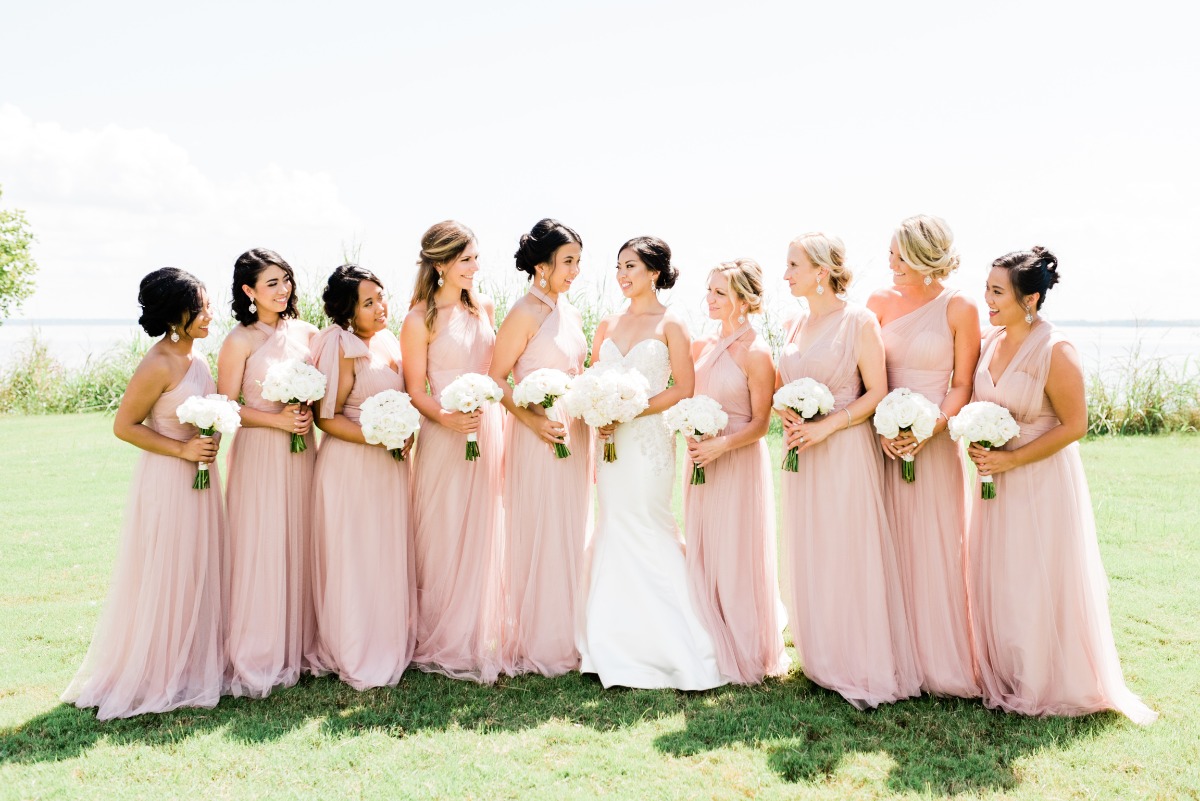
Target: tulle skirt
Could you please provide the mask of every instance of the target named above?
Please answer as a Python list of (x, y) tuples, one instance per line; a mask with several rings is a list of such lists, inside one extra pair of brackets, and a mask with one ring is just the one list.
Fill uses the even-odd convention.
[(316, 451), (314, 437), (307, 436), (308, 451), (292, 454), (289, 433), (269, 428), (243, 428), (238, 432), (230, 452), (228, 486), (229, 543), (225, 577), (227, 584), (225, 599), (226, 692), (236, 696), (266, 697), (274, 686), (295, 684), (311, 655), (316, 628), (311, 587), (311, 533), (312, 485)]
[(878, 444), (869, 424), (839, 431), (800, 455), (798, 473), (784, 472), (782, 481), (784, 562), (789, 604), (789, 623), (804, 672), (813, 682), (839, 693), (860, 710), (920, 694), (921, 677), (913, 655), (911, 634), (899, 588), (898, 566), (883, 497)]
[(1089, 492), (1075, 443), (1049, 457), (995, 476), (996, 498), (982, 501), (976, 484), (972, 509), (969, 588), (977, 654), (986, 706), (1029, 715), (1080, 715), (1115, 709), (1140, 724), (1150, 723), (1158, 716), (1125, 686), (1113, 638), (1107, 600), (1107, 578), (1100, 558)]
[(197, 465), (177, 458), (144, 451), (135, 469), (109, 594), (84, 662), (62, 697), (80, 707), (96, 707), (99, 720), (164, 712), (180, 707), (215, 707), (221, 694), (224, 659), (221, 636), (220, 557), (226, 530), (218, 469), (211, 464), (211, 488), (204, 490), (192, 489)]
[(313, 591), (318, 633), (312, 668), (315, 673), (334, 673), (356, 689), (396, 685), (412, 658), (415, 633), (415, 593), (410, 516), (408, 463), (395, 460), (386, 449), (324, 436), (317, 459), (313, 487)]

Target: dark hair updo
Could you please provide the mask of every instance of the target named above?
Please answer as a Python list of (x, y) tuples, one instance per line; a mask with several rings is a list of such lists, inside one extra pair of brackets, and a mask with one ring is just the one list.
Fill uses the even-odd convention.
[(185, 330), (203, 310), (203, 300), (204, 284), (189, 272), (174, 267), (166, 267), (151, 272), (142, 279), (139, 286), (138, 302), (142, 309), (138, 322), (148, 335), (154, 337), (163, 336), (173, 324)]
[(250, 299), (242, 289), (243, 285), (254, 286), (262, 272), (269, 266), (275, 266), (283, 270), (293, 287), (285, 309), (280, 316), (284, 318), (297, 318), (295, 275), (292, 268), (279, 254), (269, 249), (255, 248), (244, 253), (237, 258), (234, 267), (230, 305), (234, 318), (241, 324), (247, 326), (254, 324), (257, 320), (257, 313), (249, 311)]
[(357, 308), (359, 284), (363, 281), (370, 281), (383, 288), (383, 282), (373, 273), (355, 264), (345, 264), (338, 267), (330, 276), (322, 295), (325, 313), (333, 323), (349, 330)]
[(1060, 277), (1058, 273), (1058, 260), (1050, 251), (1041, 246), (1034, 246), (1031, 251), (1018, 251), (1007, 254), (995, 260), (992, 264), (992, 268), (1001, 268), (1008, 271), (1014, 291), (1021, 299), (1034, 293), (1038, 293), (1037, 310), (1041, 309), (1049, 289), (1058, 283)]
[(671, 265), (671, 249), (664, 241), (656, 237), (643, 236), (633, 238), (622, 245), (618, 252), (618, 258), (621, 251), (628, 249), (634, 250), (648, 270), (657, 273), (655, 284), (655, 289), (668, 289), (674, 286), (678, 277), (678, 270)]
[(530, 278), (534, 278), (537, 265), (551, 264), (558, 249), (567, 244), (577, 244), (582, 248), (583, 243), (579, 235), (571, 228), (554, 219), (546, 218), (539, 221), (529, 232), (521, 236), (518, 249), (514, 255), (516, 269), (528, 274)]

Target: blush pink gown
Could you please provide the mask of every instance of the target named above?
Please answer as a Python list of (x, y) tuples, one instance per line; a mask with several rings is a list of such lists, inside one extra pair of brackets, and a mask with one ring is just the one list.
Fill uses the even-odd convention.
[[(513, 415), (506, 415), (504, 461), (505, 560), (505, 627), (502, 639), (503, 671), (511, 675), (532, 672), (552, 677), (578, 669), (580, 657), (576, 645), (575, 621), (586, 542), (591, 520), (592, 437), (584, 421), (565, 417), (553, 406), (547, 414), (567, 425), (570, 456), (559, 460), (553, 449)], [(588, 348), (579, 312), (562, 296), (555, 302), (534, 286), (528, 292), (552, 309), (515, 364), (512, 377), (518, 383), (538, 368), (553, 368), (574, 376), (582, 371)]]
[[(316, 453), (315, 438), (307, 435), (308, 450), (297, 454), (290, 453), (290, 433), (272, 428), (242, 427), (236, 435), (228, 457), (227, 501), (229, 517), (229, 543), (225, 567), (226, 597), (224, 634), (227, 660), (225, 691), (235, 696), (266, 697), (276, 685), (290, 686), (296, 683), (311, 651), (316, 627), (312, 603), (310, 566), (311, 534), (311, 490)], [(309, 329), (282, 318), (275, 328), (260, 322), (253, 325), (266, 336), (246, 361), (241, 390), (245, 406), (272, 414), (283, 408), (283, 403), (264, 400), (260, 384), (272, 364), (289, 359), (309, 360)]]
[[(351, 442), (326, 434), (321, 438), (313, 484), (313, 594), (317, 625), (316, 647), (311, 666), (315, 674), (333, 673), (357, 689), (396, 685), (412, 658), (415, 633), (415, 589), (410, 514), (408, 461), (396, 461), (384, 447)], [(342, 410), (345, 417), (357, 423), (363, 401), (384, 390), (404, 390), (399, 343), (387, 329), (374, 335), (371, 349), (364, 341), (335, 324), (321, 331), (311, 344), (315, 364), (327, 377), (327, 391), (316, 412), (323, 418), (333, 417), (343, 355), (354, 360), (354, 383)], [(398, 367), (394, 369), (376, 350), (381, 347)]]
[[(691, 486), (692, 463), (684, 459), (685, 552), (689, 584), (697, 615), (712, 636), (720, 673), (733, 683), (756, 684), (766, 676), (786, 674), (790, 665), (782, 634), (786, 619), (778, 587), (776, 545), (774, 489), (765, 439), (761, 439), (725, 454), (705, 468), (706, 484)], [(757, 337), (748, 322), (731, 335), (707, 346), (696, 363), (695, 395), (706, 395), (717, 401), (730, 418), (724, 434), (733, 435), (748, 426), (752, 416), (749, 384), (732, 351), (748, 349)]]
[[(419, 669), (489, 684), (499, 675), (502, 604), (501, 565), (502, 549), (503, 417), (501, 404), (485, 404), (478, 434), (480, 457), (474, 461), (465, 460), (466, 435), (423, 419), (415, 452), (413, 497), (418, 603), (417, 647), (413, 662)], [(433, 399), (438, 399), (443, 389), (463, 373), (488, 374), (495, 337), (489, 321), (455, 304), (428, 348), (427, 375)]]
[[(884, 495), (889, 504), (907, 616), (913, 632), (916, 659), (923, 675), (922, 689), (932, 694), (976, 698), (980, 693), (972, 649), (966, 591), (966, 479), (962, 451), (945, 430), (926, 442), (915, 460), (916, 482), (907, 484), (901, 477), (900, 462), (884, 458)], [(889, 390), (905, 387), (940, 405), (948, 392), (954, 363), (954, 339), (947, 317), (948, 303), (956, 293), (945, 289), (937, 298), (883, 326)]]
[[(1111, 628), (1107, 599), (1108, 583), (1099, 552), (1090, 496), (1077, 442), (1052, 455), (994, 476), (996, 498), (982, 501), (976, 481), (971, 511), (969, 592), (985, 705), (1027, 715), (1082, 715), (1104, 710), (1117, 710), (1139, 724), (1150, 724), (1158, 716), (1125, 686)], [(992, 379), (989, 366), (1002, 329), (994, 329), (985, 337), (982, 356), (975, 374), (974, 400), (994, 402), (1008, 409), (1021, 428), (1021, 435), (1002, 447), (1007, 450), (1029, 443), (1060, 423), (1044, 393), (1053, 346), (1062, 339), (1050, 323), (1038, 321), (997, 382)]]
[[(900, 591), (898, 562), (885, 506), (878, 441), (869, 422), (839, 430), (800, 455), (798, 473), (783, 472), (782, 481), (784, 562), (791, 632), (804, 671), (813, 682), (837, 692), (860, 710), (920, 694), (921, 676), (913, 654), (912, 639)], [(814, 321), (805, 312), (790, 330), (778, 366), (784, 383), (808, 376), (825, 384), (835, 397), (834, 417), (864, 392), (858, 365), (860, 333), (865, 326), (879, 327), (871, 311), (849, 304)], [(801, 330), (806, 333), (804, 353), (799, 348)]]
[[(224, 659), (221, 637), (221, 599), (220, 560), (226, 526), (217, 464), (210, 465), (211, 487), (205, 491), (192, 489), (198, 465), (179, 458), (143, 451), (133, 475), (115, 566), (108, 597), (83, 664), (61, 699), (81, 707), (96, 707), (99, 720), (164, 712), (180, 707), (215, 707), (221, 694)], [(197, 433), (195, 426), (178, 423), (176, 408), (190, 396), (211, 394), (217, 391), (205, 359), (197, 354), (180, 383), (157, 398), (144, 424), (160, 434), (184, 442)]]

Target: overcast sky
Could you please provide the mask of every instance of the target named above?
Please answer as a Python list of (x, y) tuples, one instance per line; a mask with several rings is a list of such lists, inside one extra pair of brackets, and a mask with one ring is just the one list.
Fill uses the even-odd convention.
[(1063, 281), (1047, 299), (1047, 312), (1058, 319), (1197, 318), (1200, 229), (1200, 57), (1196, 12), (1184, 3), (776, 3), (629, 2), (229, 3), (112, 2), (24, 3), (6, 6), (0, 65), (0, 206), (25, 208), (38, 236), (39, 287), (23, 317), (136, 317), (137, 279), (155, 267), (173, 264), (193, 271), (225, 298), (235, 256), (255, 245), (276, 249), (302, 272), (325, 276), (353, 243), (402, 305), (407, 302), (420, 233), (433, 222), (455, 217), (476, 230), (488, 272), (509, 277), (517, 236), (543, 216), (558, 217), (584, 237), (584, 270), (594, 281), (611, 272), (620, 242), (637, 234), (657, 234), (671, 244), (684, 277), (670, 300), (695, 310), (708, 266), (746, 255), (762, 262), (778, 296), (787, 241), (808, 230), (842, 235), (857, 273), (853, 298), (887, 282), (886, 252), (894, 224), (911, 213), (938, 213), (954, 227), (965, 263), (953, 282), (978, 296), (991, 259), (1039, 243), (1059, 253)]

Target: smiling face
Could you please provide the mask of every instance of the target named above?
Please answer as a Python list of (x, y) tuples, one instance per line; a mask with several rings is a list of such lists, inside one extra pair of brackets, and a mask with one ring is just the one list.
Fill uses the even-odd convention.
[(478, 257), (479, 251), (476, 243), (472, 240), (458, 257), (442, 267), (440, 273), (446, 287), (456, 290), (473, 290), (475, 277), (479, 269)]
[(572, 283), (579, 276), (581, 261), (581, 246), (576, 243), (569, 243), (561, 246), (554, 252), (550, 267), (539, 266), (538, 269), (547, 281), (547, 290), (557, 295), (568, 292)]
[[(995, 326), (1008, 326), (1015, 325), (1019, 322), (1023, 323), (1026, 312), (1025, 306), (1031, 298), (1019, 298), (1012, 285), (1010, 271), (1000, 267), (994, 267), (989, 272), (985, 292), (985, 303), (988, 309), (989, 322)], [(1035, 308), (1030, 304), (1030, 309)]]
[(183, 331), (187, 336), (193, 339), (202, 339), (208, 337), (210, 324), (213, 318), (210, 301), (205, 289), (200, 288), (200, 312), (188, 322)]
[(658, 273), (649, 270), (636, 251), (630, 247), (619, 252), (616, 270), (617, 283), (626, 298), (632, 298), (647, 293), (654, 293)]
[(889, 248), (889, 268), (892, 274), (894, 286), (909, 285), (923, 282), (924, 276), (904, 262), (900, 254), (900, 248), (897, 238), (893, 236)]
[(385, 329), (388, 319), (388, 306), (383, 290), (379, 285), (372, 281), (363, 279), (358, 285), (358, 298), (352, 323), (355, 332), (361, 334), (373, 334)]
[(787, 257), (787, 267), (784, 274), (784, 280), (788, 283), (792, 295), (798, 297), (805, 296), (814, 292), (821, 272), (812, 262), (804, 248), (794, 243), (789, 246)]
[(253, 287), (242, 285), (242, 291), (256, 304), (260, 317), (264, 311), (280, 315), (286, 310), (293, 291), (292, 281), (287, 272), (276, 265), (268, 265), (259, 274)]
[(731, 287), (728, 275), (715, 270), (709, 277), (706, 301), (709, 318), (715, 320), (732, 320), (746, 313), (746, 303), (737, 298)]

